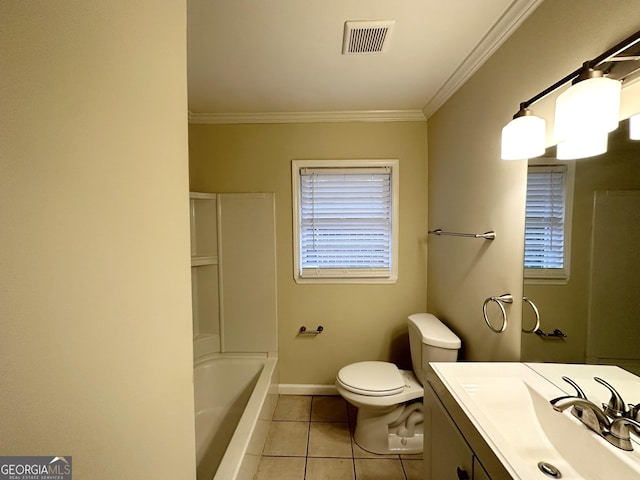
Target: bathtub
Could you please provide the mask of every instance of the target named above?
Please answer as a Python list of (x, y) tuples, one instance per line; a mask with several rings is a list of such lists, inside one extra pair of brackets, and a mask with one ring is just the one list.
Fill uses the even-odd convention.
[(277, 376), (276, 372), (277, 358), (264, 355), (243, 355), (215, 354), (202, 358), (194, 364), (194, 388), (197, 476), (197, 480), (237, 480), (253, 478), (262, 451), (277, 399)]

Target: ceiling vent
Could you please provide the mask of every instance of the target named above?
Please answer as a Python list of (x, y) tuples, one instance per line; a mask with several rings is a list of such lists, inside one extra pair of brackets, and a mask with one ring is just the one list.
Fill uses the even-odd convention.
[(382, 53), (388, 49), (389, 39), (390, 34), (395, 21), (349, 21), (345, 22), (342, 54), (355, 54)]

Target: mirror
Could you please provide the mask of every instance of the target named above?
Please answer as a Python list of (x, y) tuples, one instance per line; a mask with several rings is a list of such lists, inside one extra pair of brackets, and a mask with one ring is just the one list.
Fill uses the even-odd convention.
[[(565, 284), (549, 283), (525, 279), (524, 295), (535, 303), (540, 313), (540, 329), (548, 334), (559, 328), (567, 337), (545, 337), (532, 333), (522, 333), (522, 361), (544, 362), (615, 364), (640, 375), (640, 141), (629, 140), (628, 123), (625, 119), (618, 129), (609, 134), (608, 152), (600, 156), (572, 161), (575, 165), (571, 227), (569, 277)], [(531, 329), (535, 323), (534, 312), (527, 304), (523, 304), (523, 329)], [(557, 163), (554, 146), (542, 159), (549, 164)]]

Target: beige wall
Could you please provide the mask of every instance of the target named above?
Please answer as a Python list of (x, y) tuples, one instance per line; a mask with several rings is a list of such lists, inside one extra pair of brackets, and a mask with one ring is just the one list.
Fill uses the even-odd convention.
[(526, 161), (506, 162), (500, 160), (500, 131), (518, 109), (518, 105), (637, 30), (640, 26), (640, 2), (632, 0), (564, 0), (544, 2), (488, 61), (429, 121), (429, 227), (476, 232), (494, 229), (498, 238), (491, 243), (471, 239), (433, 238), (429, 242), (428, 308), (459, 332), (463, 340), (465, 358), (472, 360), (516, 360), (520, 358), (521, 303), (517, 301), (507, 309), (511, 322), (503, 334), (492, 333), (485, 325), (482, 316), (482, 304), (485, 297), (510, 292), (518, 299), (522, 297), (522, 252), (526, 174)]
[(185, 1), (90, 2), (73, 0), (24, 1), (6, 0), (0, 3), (0, 105), (0, 304), (0, 410), (2, 414), (1, 455), (72, 455), (76, 479), (195, 479), (189, 271)]
[[(426, 125), (422, 123), (328, 123), (324, 124), (254, 125), (190, 125), (190, 173), (192, 190), (208, 192), (275, 192), (276, 200), (280, 379), (283, 384), (333, 384), (338, 369), (348, 363), (361, 360), (393, 360), (408, 366), (408, 346), (406, 316), (426, 309)], [(297, 285), (293, 278), (291, 189), (291, 159), (351, 159), (355, 158), (397, 158), (400, 162), (400, 242), (399, 279), (396, 285)], [(301, 324), (313, 329), (320, 324), (324, 325), (325, 331), (317, 337), (298, 337), (297, 333)]]

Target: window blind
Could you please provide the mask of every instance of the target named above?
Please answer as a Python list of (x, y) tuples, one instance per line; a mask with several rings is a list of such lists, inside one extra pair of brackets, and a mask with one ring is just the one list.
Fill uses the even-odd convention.
[(301, 273), (303, 277), (340, 275), (378, 277), (389, 277), (391, 269), (392, 227), (392, 193), (391, 168), (387, 167), (357, 168), (300, 168), (299, 214), (300, 230), (300, 249)]
[(530, 166), (528, 170), (526, 209), (524, 265), (526, 269), (563, 269), (565, 265), (565, 234), (566, 178), (567, 170), (565, 165), (558, 166)]

